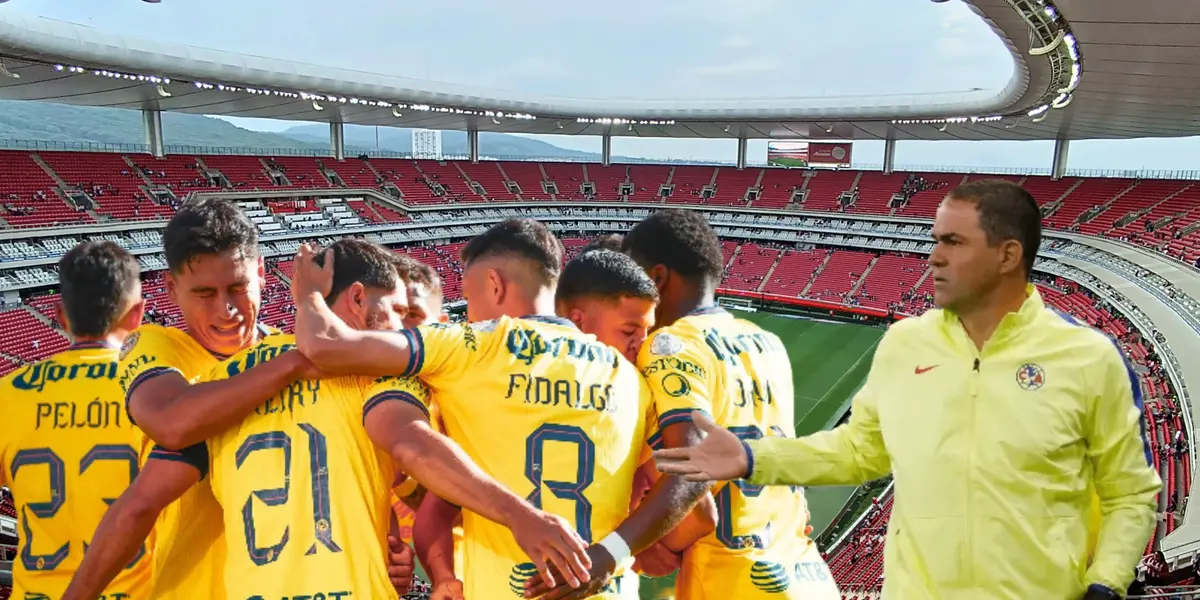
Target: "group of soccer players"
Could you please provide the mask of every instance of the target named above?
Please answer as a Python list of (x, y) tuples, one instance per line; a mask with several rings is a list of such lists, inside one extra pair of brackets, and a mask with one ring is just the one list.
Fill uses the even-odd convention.
[(413, 533), (415, 553), (434, 582), (434, 598), (637, 598), (637, 572), (661, 576), (678, 570), (676, 598), (839, 598), (836, 586), (811, 539), (803, 490), (736, 483), (715, 486), (657, 474), (649, 449), (697, 445), (704, 435), (691, 417), (702, 412), (743, 439), (794, 435), (791, 366), (781, 340), (716, 306), (714, 294), (724, 268), (721, 244), (701, 213), (672, 209), (653, 213), (624, 236), (601, 239), (563, 267), (562, 244), (535, 220), (505, 220), (467, 243), (461, 256), (468, 323), (444, 323), (440, 281), (430, 267), (361, 239), (343, 239), (323, 251), (305, 244), (295, 258), (292, 286), (297, 321), (293, 337), (257, 324), (265, 270), (254, 225), (233, 202), (207, 199), (183, 205), (163, 231), (167, 293), (182, 314), (186, 330), (144, 324), (138, 261), (112, 242), (83, 242), (60, 260), (61, 322), (75, 343), (59, 355), (14, 371), (0, 383), (0, 484), (11, 487), (19, 514), (20, 550), (14, 565), (15, 598), (60, 600), (397, 598), (411, 583), (413, 552), (399, 537), (390, 497), (397, 493), (418, 508)]

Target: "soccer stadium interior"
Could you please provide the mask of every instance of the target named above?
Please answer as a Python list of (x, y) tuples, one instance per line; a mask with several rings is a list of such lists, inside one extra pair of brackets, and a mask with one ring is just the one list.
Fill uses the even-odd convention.
[[(443, 278), (450, 307), (461, 309), (459, 250), (469, 238), (508, 216), (534, 217), (552, 227), (572, 255), (597, 234), (621, 233), (659, 206), (684, 206), (704, 211), (723, 241), (726, 262), (721, 294), (734, 308), (758, 308), (746, 315), (782, 335), (797, 366), (824, 375), (796, 381), (799, 434), (833, 426), (844, 417), (883, 329), (852, 322), (860, 316), (886, 321), (920, 314), (934, 305), (929, 265), (931, 219), (948, 189), (976, 179), (1001, 177), (1027, 188), (1040, 204), (1047, 233), (1036, 267), (1036, 282), (1047, 303), (1113, 336), (1134, 365), (1146, 399), (1144, 415), (1156, 467), (1163, 480), (1158, 523), (1138, 572), (1147, 592), (1193, 588), (1200, 536), (1187, 509), (1195, 461), (1192, 410), (1185, 380), (1195, 376), (1197, 334), (1200, 330), (1200, 171), (1167, 177), (1074, 175), (1065, 169), (1065, 141), (1072, 137), (1131, 137), (1138, 129), (1104, 128), (1105, 115), (1084, 111), (1074, 120), (1061, 116), (1076, 89), (1083, 105), (1087, 83), (1066, 57), (1079, 55), (1074, 36), (1065, 42), (1059, 15), (1032, 28), (1063, 48), (1022, 57), (1024, 84), (998, 100), (1003, 109), (953, 112), (991, 117), (933, 117), (903, 114), (848, 117), (828, 126), (798, 118), (827, 135), (856, 129), (894, 145), (896, 139), (946, 139), (947, 126), (960, 127), (960, 139), (1059, 139), (1052, 175), (894, 171), (886, 157), (884, 169), (749, 167), (740, 137), (738, 165), (612, 164), (609, 137), (642, 128), (666, 138), (676, 120), (603, 119), (581, 110), (573, 133), (605, 133), (605, 160), (599, 163), (479, 159), (478, 131), (501, 131), (525, 117), (524, 109), (468, 122), (474, 97), (422, 127), (471, 130), (475, 144), (470, 158), (345, 156), (335, 124), (331, 156), (294, 155), (263, 150), (165, 153), (156, 110), (147, 110), (148, 152), (68, 151), (53, 146), (0, 151), (0, 375), (63, 350), (70, 341), (55, 319), (57, 258), (82, 239), (111, 239), (134, 253), (142, 265), (149, 320), (171, 326), (184, 326), (164, 289), (160, 229), (182, 201), (213, 195), (236, 200), (258, 226), (268, 267), (262, 314), (265, 323), (288, 330), (294, 322), (288, 287), (293, 253), (306, 240), (326, 244), (344, 235), (362, 236), (433, 265)], [(183, 95), (168, 93), (146, 64), (102, 63), (96, 54), (72, 57), (59, 48), (36, 55), (11, 26), (48, 27), (6, 14), (0, 28), (0, 97), (103, 105), (95, 80), (145, 87), (163, 110), (196, 110), (168, 105)], [(883, 577), (884, 533), (892, 502), (890, 482), (882, 480), (857, 490), (813, 491), (810, 499), (819, 542), (846, 600), (877, 599)], [(1048, 2), (972, 2), (1007, 38), (1029, 37), (1030, 21), (1013, 18), (1014, 8)], [(222, 100), (195, 104), (224, 110), (261, 81), (227, 80), (219, 90), (198, 82), (218, 80), (210, 73), (195, 80), (195, 92)], [(354, 117), (364, 124), (405, 125), (420, 106), (416, 97), (407, 105), (375, 105)], [(5, 489), (0, 507), (0, 572), (15, 557), (16, 514)], [(65, 99), (65, 87), (20, 93), (15, 82), (37, 83), (65, 70), (80, 79), (77, 97)], [(336, 96), (287, 96), (296, 119), (313, 120)], [(729, 132), (728, 122), (757, 126), (751, 117), (700, 118), (694, 131)], [(846, 334), (836, 326), (858, 331), (841, 354), (829, 355), (816, 338)], [(1153, 107), (1142, 103), (1120, 117), (1149, 120)], [(809, 318), (770, 315), (767, 306), (794, 307)], [(566, 112), (540, 121), (551, 131), (563, 128)], [(1184, 135), (1184, 127), (1146, 135)], [(242, 113), (272, 117), (267, 107)], [(1048, 53), (1066, 64), (1042, 64)], [(1200, 116), (1168, 117), (1199, 124)], [(1014, 130), (1001, 119), (1023, 119)], [(965, 121), (980, 127), (961, 134)]]

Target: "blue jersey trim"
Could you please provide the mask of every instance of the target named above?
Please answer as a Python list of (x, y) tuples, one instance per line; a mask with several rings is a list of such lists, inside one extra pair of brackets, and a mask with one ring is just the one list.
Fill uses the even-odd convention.
[(741, 443), (747, 459), (747, 469), (742, 479), (748, 480), (752, 478), (754, 471), (754, 455), (752, 450), (746, 440), (742, 440)]
[(400, 376), (413, 376), (419, 373), (423, 367), (425, 350), (423, 336), (418, 328), (400, 330), (399, 333), (404, 336), (409, 346), (409, 358), (404, 371)]
[[(1148, 466), (1153, 466), (1153, 453), (1147, 436), (1143, 394), (1135, 371), (1116, 340), (1106, 334), (1099, 332), (1109, 340), (1125, 368), (1129, 383), (1134, 404), (1138, 412), (1138, 424), (1140, 437), (1143, 445), (1144, 456)], [(1070, 324), (1083, 327), (1090, 327), (1076, 319), (1072, 316), (1057, 309), (1051, 308), (1053, 312)]]
[(125, 407), (127, 416), (132, 424), (136, 425), (136, 422), (129, 409), (132, 396), (138, 387), (148, 381), (162, 375), (169, 373), (178, 373), (182, 378), (182, 373), (177, 369), (170, 367), (159, 366), (148, 369), (136, 377), (129, 385), (125, 395)]
[(559, 325), (573, 328), (577, 328), (573, 322), (565, 318), (553, 315), (529, 315), (521, 317), (519, 319)]
[(207, 477), (209, 470), (209, 461), (208, 450), (205, 442), (201, 442), (178, 451), (171, 451), (156, 444), (150, 452), (149, 459), (165, 460), (184, 463), (196, 468), (199, 472), (201, 481)]
[(398, 391), (385, 391), (368, 399), (363, 408), (363, 415), (364, 423), (370, 411), (387, 401), (399, 401), (407, 403), (420, 409), (428, 421), (431, 416), (428, 407), (414, 396), (408, 392)]

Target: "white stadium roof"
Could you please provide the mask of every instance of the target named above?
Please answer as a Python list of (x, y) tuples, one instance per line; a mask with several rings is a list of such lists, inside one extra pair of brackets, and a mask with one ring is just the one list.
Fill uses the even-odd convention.
[(1009, 140), (1162, 137), (1200, 135), (1200, 4), (1175, 0), (1055, 0), (1050, 8), (1045, 0), (965, 0), (1011, 50), (1015, 66), (1013, 78), (1001, 89), (913, 95), (835, 96), (696, 101), (567, 98), (481, 89), (252, 56), (112, 34), (84, 26), (0, 10), (0, 58), (11, 77), (0, 71), (0, 98), (247, 117), (369, 125), (527, 133), (733, 139), (737, 137), (783, 139)]

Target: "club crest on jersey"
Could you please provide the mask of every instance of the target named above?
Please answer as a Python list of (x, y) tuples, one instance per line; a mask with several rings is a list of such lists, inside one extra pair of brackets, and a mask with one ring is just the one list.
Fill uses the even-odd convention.
[(1027, 391), (1032, 391), (1042, 388), (1045, 382), (1045, 375), (1044, 371), (1038, 364), (1028, 363), (1019, 368), (1016, 374), (1016, 381), (1021, 388)]
[(138, 341), (140, 336), (139, 332), (134, 331), (123, 342), (120, 350), (119, 359), (121, 360), (125, 360), (135, 347)]
[(677, 337), (669, 333), (664, 332), (656, 336), (652, 343), (650, 350), (651, 354), (657, 356), (668, 356), (676, 354), (683, 350), (683, 342)]
[(469, 324), (471, 328), (482, 333), (489, 333), (495, 330), (498, 325), (498, 320), (493, 319), (491, 320), (483, 321)]

